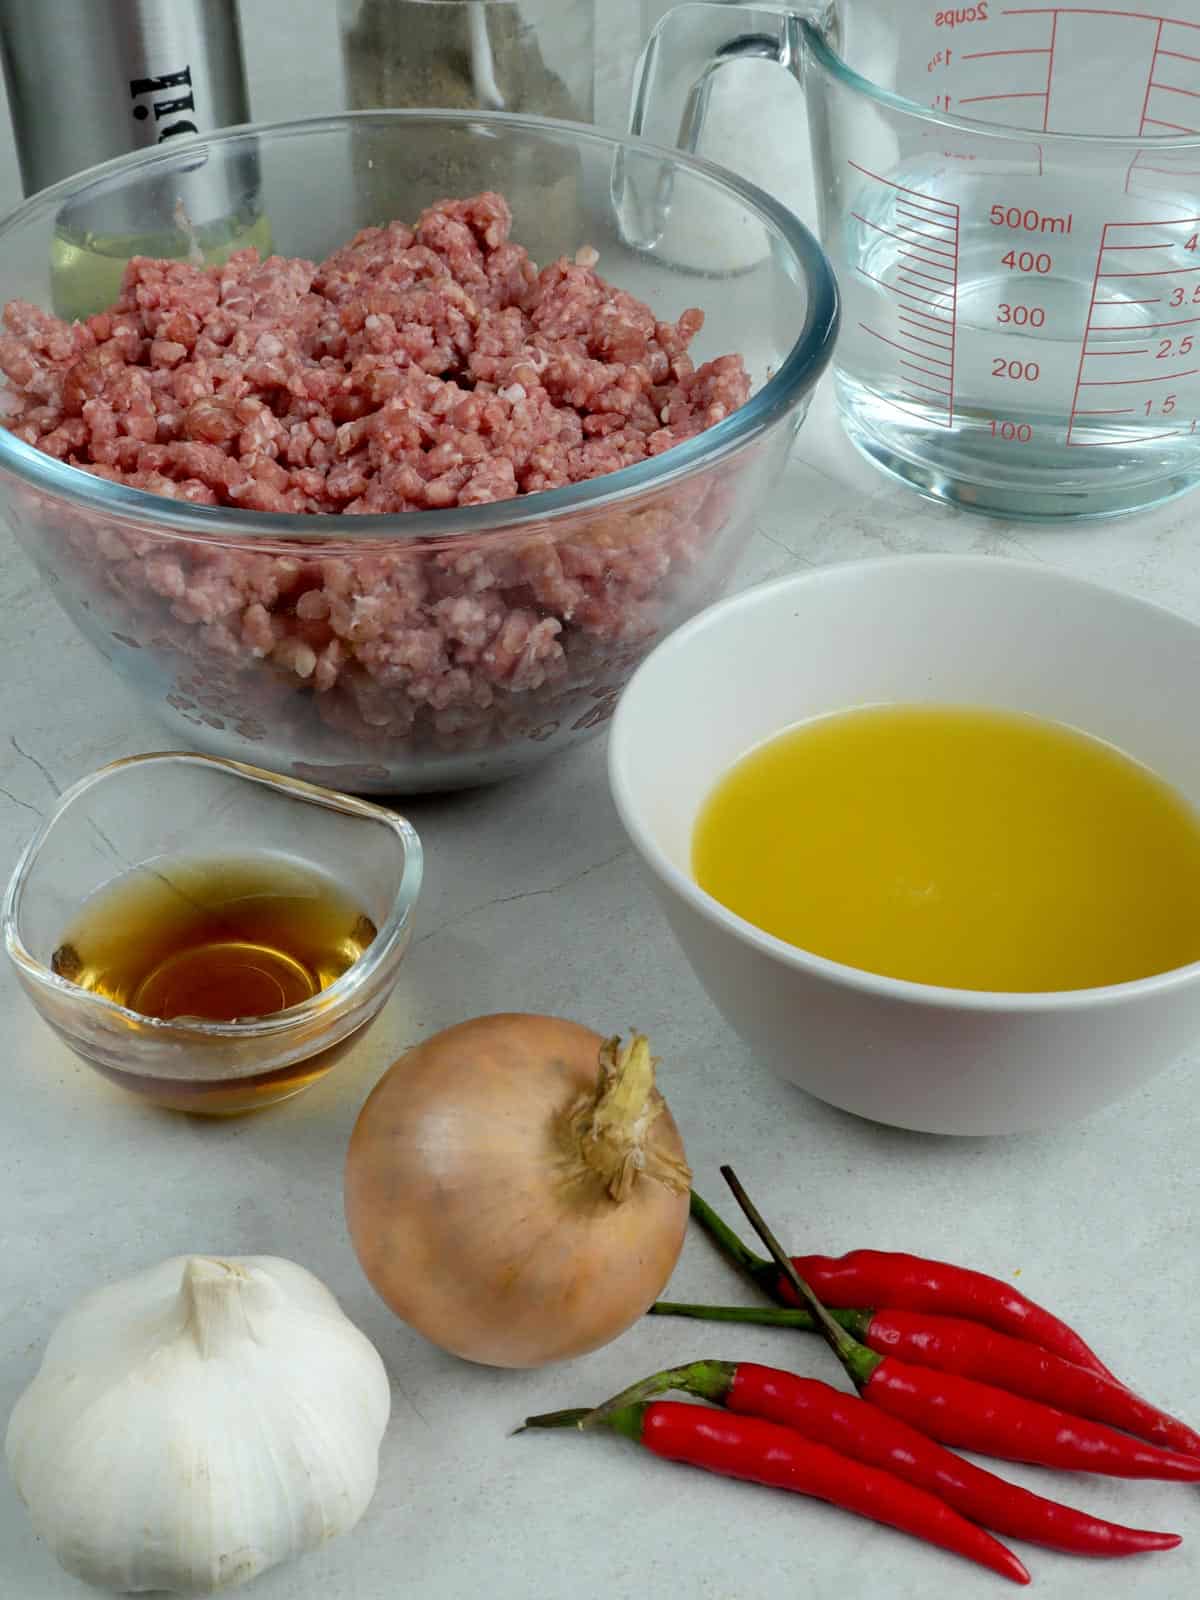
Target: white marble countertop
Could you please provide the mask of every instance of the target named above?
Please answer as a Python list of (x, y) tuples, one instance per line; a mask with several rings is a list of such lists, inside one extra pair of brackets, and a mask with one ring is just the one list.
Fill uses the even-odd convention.
[[(728, 1159), (796, 1247), (837, 1252), (861, 1244), (916, 1250), (993, 1270), (1077, 1323), (1123, 1377), (1200, 1425), (1200, 1347), (1195, 1080), (1200, 1050), (1125, 1102), (1055, 1135), (979, 1141), (915, 1136), (855, 1121), (771, 1077), (726, 1028), (683, 963), (626, 844), (606, 789), (600, 740), (526, 780), (408, 807), (429, 854), (417, 937), (385, 1019), (336, 1071), (304, 1096), (252, 1119), (213, 1123), (143, 1109), (77, 1062), (36, 1018), (7, 969), (0, 971), (0, 1422), (33, 1374), (48, 1332), (72, 1300), (94, 1286), (173, 1252), (276, 1253), (318, 1272), (381, 1351), (393, 1381), (394, 1408), (375, 1502), (355, 1533), (247, 1590), (261, 1600), (390, 1600), (406, 1594), (449, 1600), (484, 1590), (498, 1600), (628, 1600), (661, 1594), (720, 1600), (803, 1594), (815, 1600), (908, 1600), (999, 1595), (1001, 1580), (896, 1534), (823, 1506), (669, 1467), (617, 1440), (508, 1435), (525, 1413), (596, 1400), (658, 1367), (705, 1355), (773, 1361), (838, 1381), (819, 1342), (650, 1319), (598, 1354), (542, 1373), (512, 1374), (465, 1365), (441, 1354), (395, 1320), (369, 1290), (350, 1249), (341, 1216), (341, 1168), (350, 1127), (371, 1084), (404, 1046), (464, 1016), (507, 1007), (558, 1012), (604, 1030), (645, 1027), (664, 1058), (662, 1084), (684, 1133), (699, 1188), (732, 1217), (716, 1167)], [(879, 552), (967, 551), (1054, 564), (1200, 616), (1195, 498), (1128, 521), (1052, 531), (974, 519), (927, 505), (876, 475), (840, 437), (827, 388), (819, 397), (771, 508), (761, 518), (739, 582)], [(0, 876), (61, 787), (117, 756), (160, 747), (163, 736), (132, 694), (101, 669), (5, 532), (0, 532)], [(1043, 1594), (1059, 1600), (1183, 1600), (1200, 1592), (1200, 1502), (1192, 1490), (1003, 1468), (1012, 1479), (1121, 1522), (1182, 1532), (1180, 1551), (1106, 1568), (1018, 1545)], [(0, 1478), (0, 1595), (6, 1600), (69, 1600), (87, 1594), (36, 1542), (8, 1478)], [(690, 1237), (670, 1288), (675, 1299), (737, 1300), (747, 1293), (701, 1236)], [(0, 207), (16, 198), (0, 168)]]

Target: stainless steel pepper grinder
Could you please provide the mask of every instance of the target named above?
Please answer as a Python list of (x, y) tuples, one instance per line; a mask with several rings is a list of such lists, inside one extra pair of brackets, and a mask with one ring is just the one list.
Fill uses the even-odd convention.
[(247, 121), (249, 114), (236, 0), (0, 0), (0, 47), (24, 192), (28, 195), (85, 168), (131, 150)]
[(59, 317), (85, 318), (116, 301), (128, 260), (137, 255), (178, 258), (214, 266), (248, 245), (270, 253), (270, 227), (262, 207), (257, 149), (253, 138), (191, 151), (198, 137), (249, 119), (236, 0), (0, 0), (0, 45), (24, 189), (31, 194), (107, 159), (138, 149), (161, 147), (168, 160), (149, 167), (136, 178), (98, 178), (85, 184), (57, 210), (51, 248), (52, 302)]

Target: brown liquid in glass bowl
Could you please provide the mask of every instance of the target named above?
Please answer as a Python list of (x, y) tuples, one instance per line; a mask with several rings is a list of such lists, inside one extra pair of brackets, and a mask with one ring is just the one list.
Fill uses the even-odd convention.
[[(64, 933), (51, 961), (57, 975), (145, 1016), (169, 1020), (231, 1022), (266, 1016), (300, 1004), (323, 992), (361, 956), (377, 935), (374, 923), (340, 886), (311, 868), (283, 858), (261, 857), (246, 859), (165, 859), (140, 868), (94, 894)], [(168, 1079), (127, 1073), (95, 1061), (110, 1080), (156, 1104), (211, 1114), (248, 1110), (294, 1093), (326, 1073), (351, 1042), (346, 1038), (299, 1061), (257, 1075), (220, 1079)]]

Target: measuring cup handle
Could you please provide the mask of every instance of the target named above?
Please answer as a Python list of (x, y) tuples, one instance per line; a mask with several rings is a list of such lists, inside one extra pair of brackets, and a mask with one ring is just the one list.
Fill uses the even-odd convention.
[(797, 13), (710, 1), (682, 4), (669, 11), (654, 28), (636, 67), (630, 117), (630, 132), (657, 143), (696, 154), (717, 73), (732, 61), (757, 58), (772, 60), (797, 75), (802, 61), (802, 31)]

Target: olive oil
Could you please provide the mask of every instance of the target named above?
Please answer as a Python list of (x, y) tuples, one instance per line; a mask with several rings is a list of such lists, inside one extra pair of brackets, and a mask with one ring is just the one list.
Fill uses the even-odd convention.
[(52, 304), (56, 315), (66, 320), (82, 320), (111, 306), (118, 298), (125, 269), (133, 256), (186, 260), (209, 267), (224, 264), (233, 253), (254, 245), (264, 259), (270, 254), (272, 234), (269, 219), (263, 214), (250, 213), (210, 223), (162, 230), (151, 234), (103, 234), (60, 223), (51, 241)]
[[(181, 1022), (227, 1023), (269, 1016), (319, 996), (356, 962), (376, 937), (376, 925), (343, 888), (311, 867), (279, 855), (239, 859), (162, 858), (123, 876), (91, 896), (63, 934), (50, 962), (57, 975), (145, 1017)], [(141, 1076), (95, 1062), (112, 1081), (161, 1105), (211, 1113), (241, 1111), (282, 1098), (326, 1073), (351, 1039), (321, 1048), (327, 1034), (317, 1021), (312, 1028), (312, 1053), (279, 1069), (252, 1076), (213, 1078), (199, 1070), (194, 1077), (165, 1079)]]
[(968, 707), (891, 705), (831, 715), (791, 729), (749, 753), (720, 780), (700, 812), (693, 840), (693, 871), (699, 885), (742, 918), (809, 952), (880, 975), (973, 990), (1043, 992), (1079, 989), (1133, 980), (1200, 960), (1200, 816), (1158, 776), (1113, 747), (1066, 726), (1010, 713)]

